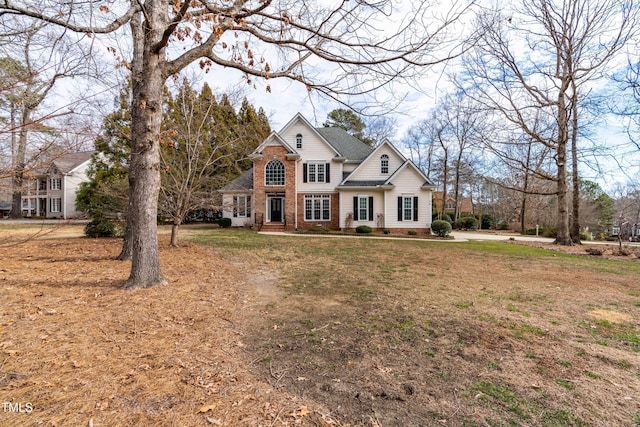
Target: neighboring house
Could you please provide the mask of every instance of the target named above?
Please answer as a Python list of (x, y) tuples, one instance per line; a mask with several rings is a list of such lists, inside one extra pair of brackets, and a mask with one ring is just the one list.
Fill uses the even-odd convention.
[(31, 172), (32, 178), (23, 192), (22, 203), (23, 216), (28, 217), (64, 218), (64, 219), (76, 217), (81, 214), (75, 207), (76, 194), (81, 184), (88, 181), (87, 170), (90, 164), (93, 151), (66, 154), (55, 159), (46, 165)]
[(232, 219), (232, 226), (250, 226), (260, 229), (283, 230), (307, 229), (319, 227), (331, 229), (348, 229), (363, 225), (378, 229), (389, 229), (397, 232), (410, 230), (429, 232), (431, 227), (432, 195), (433, 185), (420, 170), (388, 141), (384, 141), (374, 149), (339, 128), (314, 128), (302, 115), (298, 114), (279, 132), (274, 132), (250, 154), (255, 167), (221, 189), (223, 196), (223, 217)]
[[(433, 204), (435, 211), (442, 212), (452, 215), (456, 212), (456, 205), (455, 198), (449, 195), (447, 195), (445, 202), (445, 206), (444, 211), (441, 210), (443, 192), (433, 192)], [(465, 197), (460, 196), (458, 202), (459, 206), (458, 213), (461, 214), (473, 214), (473, 206), (471, 198)]]

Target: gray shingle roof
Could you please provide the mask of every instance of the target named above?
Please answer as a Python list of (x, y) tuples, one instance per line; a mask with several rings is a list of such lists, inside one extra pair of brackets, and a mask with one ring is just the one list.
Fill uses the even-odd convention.
[(369, 146), (351, 135), (342, 128), (332, 127), (315, 128), (321, 136), (326, 139), (339, 154), (349, 160), (363, 161), (374, 150)]
[(219, 191), (223, 192), (246, 191), (253, 190), (253, 168), (245, 172), (235, 179), (230, 182), (226, 185)]
[(61, 173), (66, 173), (88, 160), (90, 160), (95, 151), (86, 151), (84, 152), (70, 153), (55, 159), (52, 163)]

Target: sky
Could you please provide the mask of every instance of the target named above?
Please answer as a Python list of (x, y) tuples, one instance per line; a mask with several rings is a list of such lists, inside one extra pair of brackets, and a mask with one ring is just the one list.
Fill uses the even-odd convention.
[[(209, 73), (205, 74), (197, 67), (191, 73), (202, 77), (215, 91), (225, 92), (241, 86), (249, 101), (256, 107), (262, 107), (269, 117), (272, 129), (278, 131), (298, 112), (302, 114), (313, 124), (321, 127), (330, 111), (344, 106), (333, 100), (324, 98), (316, 93), (309, 93), (304, 85), (290, 80), (282, 79), (272, 79), (268, 81), (257, 79), (255, 87), (247, 85), (239, 72), (214, 66)], [(397, 132), (391, 140), (400, 149), (404, 151), (402, 141), (410, 126), (428, 117), (429, 112), (450, 88), (445, 74), (459, 70), (459, 66), (453, 61), (446, 65), (428, 70), (415, 85), (401, 84), (395, 85), (391, 94), (397, 100), (401, 100), (397, 108), (392, 108), (386, 103), (380, 103), (379, 108), (382, 113), (395, 118), (397, 125)], [(584, 173), (587, 178), (599, 181), (601, 185), (606, 186), (617, 181), (625, 181), (631, 176), (638, 175), (638, 169), (640, 153), (628, 151), (619, 157), (632, 161), (634, 167), (625, 165), (622, 169), (613, 160), (606, 158), (600, 159), (607, 174), (587, 168)], [(612, 119), (599, 124), (596, 138), (601, 141), (606, 141), (607, 145), (623, 145), (626, 138), (622, 129), (615, 124)], [(324, 73), (330, 76), (337, 71), (329, 65), (319, 62), (314, 64), (314, 71), (319, 74)], [(395, 16), (400, 16), (403, 11), (395, 10)], [(270, 93), (266, 89), (267, 83), (271, 89)], [(111, 42), (107, 41), (104, 46), (109, 46)], [(403, 5), (412, 3), (403, 1)]]

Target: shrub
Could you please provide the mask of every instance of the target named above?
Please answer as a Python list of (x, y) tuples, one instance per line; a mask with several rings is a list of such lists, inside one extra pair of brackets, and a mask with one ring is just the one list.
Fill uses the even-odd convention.
[(389, 229), (384, 229), (383, 232), (385, 234), (390, 234), (391, 232), (391, 230)]
[(218, 221), (218, 223), (221, 228), (226, 228), (230, 227), (232, 222), (230, 218), (220, 218)]
[(445, 237), (449, 235), (451, 233), (452, 229), (451, 225), (449, 222), (442, 220), (437, 220), (432, 222), (431, 227), (431, 231), (435, 234), (440, 237)]
[(417, 231), (413, 230), (408, 230), (407, 233), (409, 235), (416, 235), (418, 234)]
[(368, 226), (365, 225), (361, 225), (356, 228), (356, 232), (362, 234), (367, 234), (372, 232), (372, 228)]
[(546, 228), (542, 234), (545, 237), (553, 238), (557, 237), (557, 228), (555, 227), (549, 227), (551, 228)]
[(455, 228), (459, 229), (470, 230), (476, 230), (478, 227), (478, 220), (474, 217), (469, 217), (463, 217), (458, 219), (455, 223)]
[(491, 229), (493, 225), (493, 218), (488, 214), (483, 214), (482, 217), (482, 229), (488, 230), (486, 229)]
[(105, 219), (100, 220), (93, 220), (86, 225), (84, 229), (84, 234), (88, 237), (98, 238), (101, 237), (114, 237), (116, 233), (115, 226), (112, 222)]

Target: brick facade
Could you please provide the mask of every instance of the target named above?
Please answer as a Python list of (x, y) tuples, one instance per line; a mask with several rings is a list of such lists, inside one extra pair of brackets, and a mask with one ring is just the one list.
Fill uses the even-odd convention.
[[(286, 156), (288, 152), (286, 148), (281, 146), (268, 146), (264, 148), (261, 158), (254, 159), (254, 194), (255, 218), (256, 224), (262, 223), (267, 223), (267, 199), (268, 195), (273, 194), (283, 195), (284, 199), (284, 217), (282, 222), (286, 223), (285, 230), (290, 231), (295, 229), (294, 215), (295, 211), (296, 191), (296, 164), (295, 160), (287, 160)], [(285, 186), (277, 186), (265, 185), (265, 168), (268, 162), (275, 159), (279, 160), (285, 165)]]
[(339, 221), (340, 208), (339, 203), (339, 194), (335, 193), (330, 194), (330, 221), (320, 221), (316, 220), (310, 221), (305, 221), (305, 194), (301, 193), (298, 196), (298, 213), (297, 217), (298, 229), (306, 230), (315, 228), (319, 226), (332, 230), (340, 230)]

